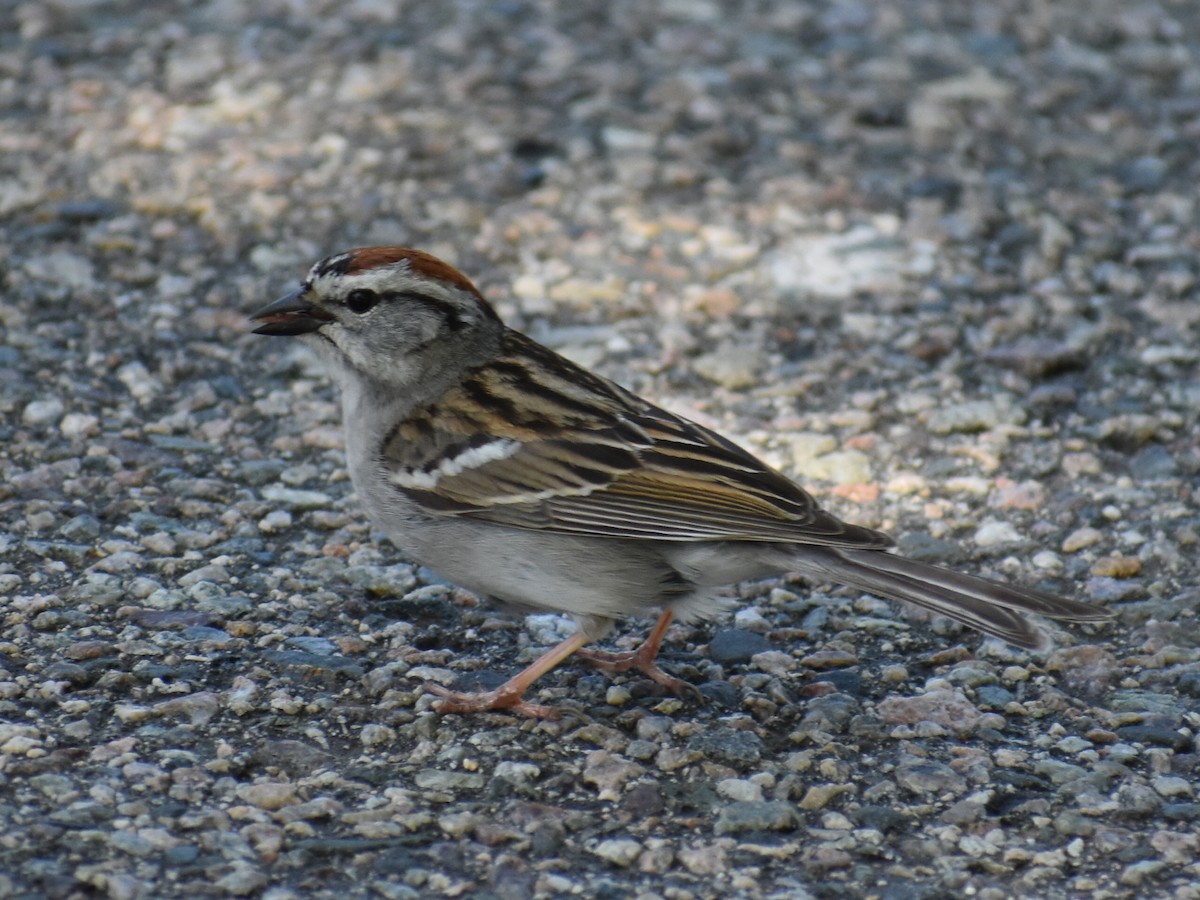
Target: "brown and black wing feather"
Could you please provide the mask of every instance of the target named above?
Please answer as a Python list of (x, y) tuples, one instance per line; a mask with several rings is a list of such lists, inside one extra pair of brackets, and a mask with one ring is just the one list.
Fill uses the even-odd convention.
[[(776, 543), (809, 543), (861, 548), (887, 548), (893, 543), (885, 534), (845, 523), (825, 512), (807, 492), (742, 449), (708, 429), (659, 408), (586, 371), (515, 332), (508, 333), (508, 352), (470, 375), (464, 383), (399, 425), (382, 449), (398, 487), (423, 508), (443, 514), (465, 516), (518, 527), (607, 538), (647, 538), (670, 541), (762, 541)], [(438, 461), (478, 446), (482, 440), (496, 442), (497, 454), (470, 466), (437, 470)], [(503, 452), (504, 442), (511, 442), (512, 453)]]

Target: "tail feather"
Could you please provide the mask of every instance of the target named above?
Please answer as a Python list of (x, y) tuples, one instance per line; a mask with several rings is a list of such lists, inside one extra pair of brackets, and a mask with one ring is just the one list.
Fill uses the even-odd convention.
[(1002, 584), (894, 555), (884, 551), (803, 547), (798, 557), (801, 569), (859, 589), (891, 599), (909, 602), (1019, 646), (1031, 649), (1044, 649), (1048, 642), (1044, 634), (1022, 614), (1031, 613), (1055, 619), (1078, 622), (1096, 622), (1111, 618), (1111, 613), (1099, 607), (1022, 587)]

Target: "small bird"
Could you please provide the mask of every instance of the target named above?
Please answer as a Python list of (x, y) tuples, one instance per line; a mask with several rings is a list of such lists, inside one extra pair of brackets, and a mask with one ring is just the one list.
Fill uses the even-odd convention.
[[(332, 255), (314, 265), (298, 288), (252, 314), (256, 334), (298, 337), (322, 359), (341, 390), (348, 472), (370, 518), (408, 559), (471, 591), (522, 609), (570, 614), (577, 631), (495, 690), (468, 694), (430, 685), (442, 713), (506, 709), (538, 717), (554, 713), (523, 698), (531, 683), (575, 653), (610, 671), (638, 670), (670, 689), (688, 685), (658, 669), (655, 659), (671, 621), (708, 617), (728, 607), (719, 590), (732, 583), (793, 572), (926, 608), (1023, 648), (1043, 648), (1047, 639), (1022, 613), (1076, 622), (1099, 622), (1111, 616), (1101, 608), (1022, 587), (1008, 586), (897, 556), (890, 538), (882, 532), (844, 522), (827, 512), (802, 487), (725, 438), (580, 367), (507, 326), (464, 274), (427, 253), (403, 247), (365, 247)], [(584, 647), (606, 636), (621, 616), (660, 611), (649, 638), (635, 652), (603, 653)]]

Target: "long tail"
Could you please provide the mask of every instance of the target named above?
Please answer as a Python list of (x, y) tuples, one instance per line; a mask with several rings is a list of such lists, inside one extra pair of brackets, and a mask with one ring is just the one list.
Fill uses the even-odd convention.
[(890, 599), (909, 602), (1019, 646), (1031, 649), (1044, 649), (1048, 644), (1047, 636), (1021, 614), (1028, 613), (1074, 622), (1094, 622), (1108, 620), (1113, 615), (1103, 608), (1021, 587), (1006, 585), (905, 558), (881, 550), (858, 550), (805, 546), (792, 558), (801, 570)]

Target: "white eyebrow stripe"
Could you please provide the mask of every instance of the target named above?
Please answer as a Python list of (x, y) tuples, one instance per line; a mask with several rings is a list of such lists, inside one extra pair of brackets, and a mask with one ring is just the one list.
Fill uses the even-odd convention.
[(400, 487), (426, 490), (436, 488), (441, 479), (455, 476), (469, 470), (480, 468), (488, 463), (506, 459), (516, 454), (521, 449), (521, 442), (509, 439), (498, 439), (477, 447), (470, 448), (454, 456), (441, 459), (433, 469), (428, 471), (409, 468), (397, 470), (391, 476), (391, 481)]

